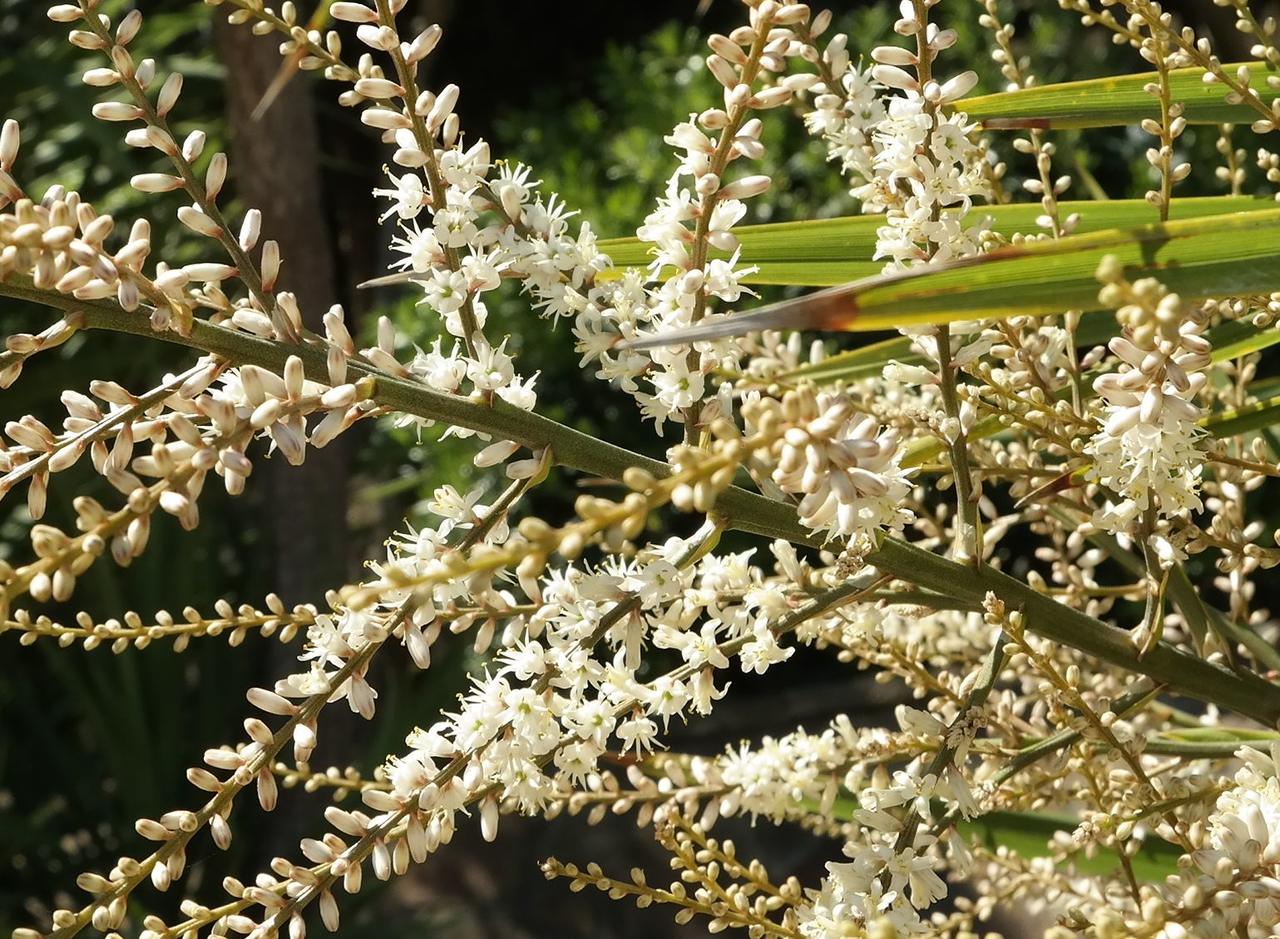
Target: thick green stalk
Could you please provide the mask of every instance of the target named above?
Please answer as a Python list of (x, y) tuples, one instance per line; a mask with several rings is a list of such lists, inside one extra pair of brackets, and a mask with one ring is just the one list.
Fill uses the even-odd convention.
[[(1240, 675), (1162, 642), (1140, 660), (1127, 632), (1063, 605), (998, 570), (963, 565), (895, 538), (886, 538), (866, 561), (885, 573), (955, 599), (981, 603), (987, 592), (993, 592), (1012, 610), (1022, 611), (1030, 631), (1138, 674), (1144, 674), (1174, 690), (1252, 718), (1268, 726), (1280, 725), (1280, 688), (1254, 675)], [(414, 382), (376, 374), (355, 362), (350, 365), (353, 376), (369, 377), (373, 384), (372, 396), (379, 404), (405, 413), (473, 429), (535, 448), (551, 447), (557, 464), (617, 480), (628, 467), (637, 466), (661, 476), (670, 472), (668, 465), (590, 436), (544, 417), (498, 402), (492, 407), (461, 397), (439, 393)], [(262, 339), (196, 320), (189, 336), (152, 331), (145, 312), (129, 313), (110, 301), (85, 301), (14, 282), (0, 283), (0, 295), (66, 310), (82, 310), (86, 328), (124, 332), (172, 342), (225, 357), (238, 364), (252, 364), (279, 371), (290, 354), (300, 356), (311, 379), (328, 383), (325, 350), (315, 345), (294, 346)], [(791, 506), (733, 486), (719, 498), (715, 509), (733, 529), (817, 547), (821, 540), (800, 525)]]

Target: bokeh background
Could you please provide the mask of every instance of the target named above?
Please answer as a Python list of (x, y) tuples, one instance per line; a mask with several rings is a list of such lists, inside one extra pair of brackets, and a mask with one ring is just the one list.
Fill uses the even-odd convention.
[[(241, 739), (245, 689), (290, 671), (297, 647), (254, 635), (234, 650), (222, 639), (203, 639), (177, 657), (164, 643), (124, 654), (19, 644), (11, 633), (0, 638), (0, 930), (45, 922), (54, 905), (81, 905), (74, 877), (143, 850), (131, 823), (197, 802), (183, 775), (206, 747)], [(587, 0), (408, 0), (406, 34), (439, 21), (446, 37), (426, 65), (425, 86), (459, 83), (464, 132), (490, 141), (495, 155), (525, 162), (605, 237), (633, 233), (675, 164), (661, 137), (673, 124), (719, 99), (719, 88), (701, 66), (708, 32), (732, 30), (743, 13), (734, 0), (651, 0), (640, 4)], [(384, 205), (372, 198), (388, 154), (355, 113), (336, 104), (337, 87), (312, 74), (295, 78), (260, 121), (250, 115), (280, 65), (275, 42), (226, 25), (220, 9), (189, 0), (143, 0), (146, 21), (136, 45), (188, 78), (176, 115), (179, 131), (202, 127), (214, 149), (230, 150), (235, 201), (259, 207), (286, 260), (281, 282), (313, 317), (340, 301), (367, 332), (381, 315), (393, 316), (408, 343), (429, 344), (437, 322), (406, 290), (357, 291), (353, 285), (384, 272), (391, 230), (377, 221)], [(104, 562), (83, 579), (72, 604), (40, 611), (67, 618), (82, 609), (99, 618), (192, 606), (208, 612), (219, 598), (258, 604), (270, 589), (292, 602), (323, 603), (324, 591), (360, 577), (361, 565), (406, 518), (413, 523), (436, 485), (475, 483), (469, 444), (366, 425), (296, 468), (263, 460), (245, 495), (232, 501), (210, 486), (199, 530), (183, 533), (168, 515), (158, 519), (148, 552), (127, 571)], [(466, 830), (437, 858), (386, 886), (372, 882), (345, 906), (342, 936), (697, 936), (699, 926), (677, 927), (661, 909), (639, 910), (542, 880), (537, 860), (550, 855), (625, 869), (638, 858), (660, 877), (665, 858), (630, 818), (610, 818), (591, 829), (580, 819), (505, 821), (496, 845)], [(0, 115), (23, 122), (22, 184), (32, 193), (56, 182), (75, 189), (118, 219), (150, 218), (159, 255), (175, 262), (212, 258), (173, 218), (179, 195), (141, 196), (126, 185), (131, 174), (153, 169), (152, 155), (125, 148), (119, 127), (88, 118), (95, 95), (78, 78), (94, 57), (70, 46), (39, 2), (0, 0)], [(745, 737), (821, 725), (841, 710), (866, 723), (887, 721), (902, 692), (823, 654), (805, 652), (763, 679), (736, 677), (734, 703), (709, 719), (674, 730), (669, 743), (678, 751), (711, 753)], [(478, 660), (463, 640), (444, 640), (430, 672), (417, 672), (405, 656), (382, 656), (373, 680), (380, 693), (375, 721), (327, 714), (312, 766), (354, 765), (368, 772), (454, 697)], [(539, 371), (540, 410), (584, 430), (659, 454), (663, 442), (643, 431), (631, 405), (579, 370), (570, 332), (536, 319), (523, 299), (511, 291), (494, 305), (491, 332), (509, 331), (524, 374)], [(235, 844), (222, 854), (202, 835), (193, 845), (187, 878), (166, 895), (139, 889), (134, 912), (172, 912), (185, 895), (214, 899), (223, 875), (261, 870), (276, 853), (296, 854), (297, 838), (321, 830), (325, 796), (294, 793), (269, 815), (244, 798), (234, 814)], [(107, 377), (142, 391), (184, 360), (178, 349), (95, 333), (35, 359), (14, 388), (0, 395), (0, 421), (31, 412), (57, 420), (59, 390)], [(765, 123), (772, 191), (752, 202), (755, 222), (853, 213), (841, 180), (795, 116), (777, 112)], [(1143, 68), (1136, 55), (1081, 27), (1050, 0), (1011, 0), (1002, 4), (1035, 73), (1045, 82)], [(1148, 183), (1144, 135), (1117, 130), (1059, 137), (1059, 168), (1077, 175), (1071, 197), (1140, 195)], [(722, 823), (746, 852), (815, 883), (840, 846), (800, 833)], [(939, 13), (962, 37), (943, 68), (977, 68), (987, 91), (1002, 87), (977, 21), (979, 3), (950, 0)], [(890, 36), (897, 3), (833, 3), (855, 55)], [(26, 557), (29, 521), (18, 492), (0, 505), (0, 557)], [(48, 519), (69, 527), (73, 494), (102, 488), (92, 474), (68, 472), (51, 489)], [(563, 519), (582, 480), (562, 475), (534, 492), (531, 510)], [(1214, 131), (1191, 129), (1181, 142), (1198, 156), (1199, 192), (1214, 192)], [(1248, 56), (1229, 20), (1199, 20), (1231, 62)], [(8, 304), (0, 309), (0, 333), (39, 327), (45, 314)], [(1008, 153), (1014, 183), (1028, 164)], [(114, 17), (125, 5), (104, 0)]]

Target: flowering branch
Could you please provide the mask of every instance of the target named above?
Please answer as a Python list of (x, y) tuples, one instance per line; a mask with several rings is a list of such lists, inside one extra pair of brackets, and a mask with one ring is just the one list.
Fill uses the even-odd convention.
[[(1006, 574), (986, 568), (967, 574), (963, 565), (888, 537), (866, 562), (916, 585), (954, 598), (980, 603), (989, 589), (1014, 609), (1024, 608), (1030, 628), (1042, 635), (1137, 672), (1189, 694), (1247, 714), (1268, 725), (1280, 719), (1280, 689), (1254, 677), (1234, 675), (1163, 644), (1139, 661), (1125, 632), (1050, 600)], [(551, 447), (556, 463), (618, 481), (633, 466), (659, 477), (670, 471), (664, 464), (578, 432), (549, 419), (498, 404), (491, 409), (457, 397), (444, 395), (399, 379), (364, 374), (373, 386), (368, 395), (384, 407), (479, 430), (535, 448)], [(0, 295), (83, 311), (87, 328), (103, 328), (176, 342), (239, 361), (280, 369), (290, 353), (297, 354), (310, 374), (325, 375), (322, 353), (305, 347), (295, 350), (280, 344), (196, 322), (189, 337), (152, 333), (146, 320), (103, 301), (88, 303), (3, 281)], [(731, 486), (716, 500), (716, 510), (734, 529), (802, 544), (814, 543), (815, 538), (795, 522), (793, 513), (784, 505)]]

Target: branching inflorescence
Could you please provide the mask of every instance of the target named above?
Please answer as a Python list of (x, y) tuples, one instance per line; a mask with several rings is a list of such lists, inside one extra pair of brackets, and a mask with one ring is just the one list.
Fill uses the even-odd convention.
[[(7, 423), (0, 447), (0, 497), (25, 491), (31, 546), (25, 560), (0, 561), (0, 634), (119, 652), (171, 639), (177, 651), (204, 636), (305, 635), (298, 671), (250, 693), (244, 741), (211, 749), (187, 774), (200, 799), (135, 827), (153, 850), (78, 877), (81, 898), (14, 939), (99, 932), (147, 937), (305, 934), (309, 908), (334, 931), (342, 893), (407, 872), (472, 822), (493, 841), (503, 815), (634, 814), (671, 856), (672, 884), (549, 858), (545, 875), (749, 936), (972, 936), (1004, 901), (1042, 911), (1056, 936), (1272, 936), (1280, 915), (1280, 800), (1276, 623), (1254, 600), (1258, 579), (1280, 552), (1243, 500), (1280, 473), (1257, 428), (1259, 345), (1221, 355), (1209, 336), (1222, 324), (1271, 325), (1276, 299), (1252, 294), (1192, 302), (1108, 256), (1095, 264), (1106, 344), (1082, 340), (1082, 312), (913, 326), (881, 370), (824, 373), (822, 346), (803, 362), (797, 338), (775, 333), (638, 349), (631, 342), (726, 317), (751, 299), (760, 269), (740, 224), (774, 181), (757, 172), (764, 123), (796, 109), (847, 181), (861, 213), (878, 215), (871, 255), (894, 278), (1076, 231), (1090, 209), (1066, 206), (1049, 123), (1027, 122), (1012, 146), (1035, 164), (1021, 187), (1039, 199), (1041, 216), (1012, 236), (994, 226), (991, 207), (1008, 202), (1006, 166), (964, 111), (977, 74), (947, 63), (958, 36), (937, 15), (975, 15), (1012, 90), (1037, 88), (997, 0), (903, 0), (893, 30), (904, 42), (857, 50), (805, 4), (745, 0), (746, 24), (710, 40), (706, 65), (724, 92), (664, 138), (677, 159), (668, 183), (636, 235), (653, 257), (646, 269), (616, 267), (591, 227), (523, 165), (499, 160), (462, 130), (458, 87), (424, 88), (420, 69), (443, 33), (399, 34), (400, 0), (331, 4), (362, 50), (350, 64), (339, 32), (304, 29), (293, 6), (223, 0), (230, 21), (280, 36), (282, 53), (342, 86), (339, 100), (384, 138), (393, 166), (369, 211), (395, 221), (392, 268), (374, 283), (411, 289), (442, 337), (409, 355), (388, 318), (364, 348), (336, 305), (315, 334), (278, 280), (284, 259), (252, 207), (233, 219), (220, 199), (230, 168), (198, 130), (179, 141), (171, 123), (183, 78), (129, 51), (143, 18), (135, 9), (114, 23), (95, 0), (50, 9), (75, 46), (102, 54), (83, 81), (106, 92), (93, 116), (124, 126), (124, 142), (154, 161), (131, 180), (141, 193), (182, 193), (178, 218), (210, 259), (174, 267), (153, 256), (148, 221), (114, 219), (58, 185), (37, 196), (23, 190), (17, 123), (0, 133), (0, 295), (53, 309), (56, 320), (5, 340), (0, 387), (14, 385), (27, 362), (85, 331), (109, 330), (178, 344), (199, 357), (140, 392), (105, 379), (63, 392), (60, 428), (29, 415)], [(241, 606), (56, 621), (38, 605), (75, 603), (78, 580), (102, 560), (125, 566), (145, 552), (157, 512), (193, 529), (207, 484), (240, 494), (267, 453), (296, 464), (361, 422), (378, 418), (476, 440), (474, 464), (508, 480), (496, 498), (443, 485), (429, 504), (432, 524), (395, 532), (363, 582), (335, 586), (320, 604)], [(1147, 88), (1153, 183), (1141, 222), (1169, 219), (1193, 171), (1177, 150), (1188, 121), (1174, 71), (1195, 68), (1265, 136), (1278, 126), (1276, 23), (1230, 0), (1264, 70), (1223, 67), (1207, 42), (1148, 0), (1062, 1), (1157, 69)], [(856, 726), (848, 716), (698, 758), (664, 748), (669, 725), (731, 706), (730, 675), (784, 669), (798, 646), (812, 646), (911, 690), (892, 728)], [(489, 322), (488, 303), (506, 279), (581, 357), (581, 367), (630, 396), (658, 435), (670, 421), (682, 436), (659, 462), (539, 416), (537, 385)], [(376, 655), (403, 655), (427, 670), (436, 643), (466, 632), (484, 661), (453, 709), (407, 731), (403, 748), (372, 771), (311, 768), (323, 709), (341, 702), (368, 720), (378, 707), (368, 668)], [(275, 808), (281, 783), (336, 797), (297, 855), (181, 906), (181, 922), (132, 914), (134, 897), (181, 881), (195, 839), (229, 847), (236, 801), (252, 787), (263, 810)], [(711, 831), (733, 816), (802, 827), (844, 849), (819, 884), (774, 875)], [(569, 518), (542, 520), (521, 499), (563, 466), (615, 481), (611, 495), (580, 495)], [(85, 462), (114, 496), (76, 496), (74, 533), (40, 520), (60, 474)], [(1032, 856), (1001, 845), (983, 826), (1041, 823), (1068, 817)], [(693, 535), (654, 537), (654, 523), (671, 511), (696, 516)], [(1151, 849), (1171, 858), (1166, 881), (1143, 880), (1134, 859)], [(1222, 130), (1231, 192), (1246, 187), (1242, 156)], [(731, 527), (762, 539), (738, 553), (719, 546)], [(1275, 155), (1259, 149), (1263, 186), (1277, 184)], [(979, 887), (976, 901), (948, 896), (962, 879)], [(1220, 412), (1236, 416), (1232, 433), (1205, 427)]]

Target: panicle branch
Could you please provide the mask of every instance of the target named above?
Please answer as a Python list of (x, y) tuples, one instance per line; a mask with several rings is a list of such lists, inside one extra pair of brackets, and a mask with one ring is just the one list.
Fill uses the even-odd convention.
[[(446, 846), (473, 815), (485, 840), (497, 839), (503, 815), (583, 815), (593, 825), (631, 812), (670, 857), (670, 884), (547, 859), (545, 875), (645, 906), (671, 905), (677, 922), (796, 939), (975, 936), (1000, 904), (1029, 903), (1056, 923), (1047, 936), (1268, 936), (1280, 921), (1280, 656), (1262, 579), (1280, 554), (1255, 506), (1280, 472), (1270, 441), (1265, 328), (1276, 319), (1276, 297), (1244, 294), (1194, 302), (1107, 257), (1097, 268), (1100, 310), (902, 328), (900, 340), (838, 356), (790, 332), (636, 349), (632, 342), (728, 317), (778, 276), (762, 234), (738, 226), (780, 183), (759, 170), (769, 118), (799, 109), (875, 230), (868, 256), (894, 278), (1081, 230), (1093, 210), (1066, 203), (1053, 126), (1033, 123), (1009, 144), (1035, 164), (1020, 186), (1036, 203), (1012, 229), (985, 207), (1011, 202), (1005, 162), (964, 112), (979, 76), (956, 62), (961, 35), (943, 16), (973, 14), (1010, 91), (1035, 91), (1036, 70), (998, 1), (902, 0), (888, 41), (856, 59), (861, 42), (803, 3), (744, 0), (744, 25), (709, 38), (705, 66), (720, 95), (665, 134), (675, 168), (635, 238), (650, 251), (645, 267), (617, 266), (592, 227), (524, 165), (502, 160), (465, 132), (457, 84), (426, 88), (422, 66), (443, 38), (439, 25), (402, 35), (403, 0), (331, 3), (336, 30), (305, 25), (293, 3), (221, 0), (229, 21), (278, 38), (289, 67), (323, 74), (389, 148), (381, 197), (393, 263), (369, 284), (411, 294), (439, 338), (419, 349), (384, 316), (367, 338), (334, 306), (317, 332), (279, 279), (283, 260), (253, 208), (234, 221), (226, 210), (231, 167), (198, 130), (178, 141), (172, 119), (183, 81), (132, 51), (143, 17), (86, 0), (49, 9), (76, 47), (104, 57), (82, 80), (117, 96), (93, 106), (96, 119), (127, 125), (124, 144), (167, 159), (130, 179), (141, 194), (183, 193), (176, 221), (219, 259), (174, 265), (156, 254), (149, 219), (119, 222), (59, 185), (37, 197), (22, 187), (17, 123), (0, 127), (0, 295), (55, 310), (56, 319), (5, 337), (0, 388), (14, 387), (32, 358), (108, 330), (201, 353), (139, 392), (105, 377), (61, 392), (63, 416), (15, 415), (0, 437), (0, 500), (25, 487), (30, 556), (0, 559), (0, 629), (22, 643), (129, 651), (206, 636), (302, 638), (297, 670), (249, 693), (243, 740), (210, 748), (188, 774), (202, 801), (135, 825), (151, 851), (76, 880), (88, 900), (54, 912), (44, 932), (67, 939), (86, 930), (156, 939), (236, 934), (304, 939), (310, 906), (329, 931), (340, 926), (338, 894), (402, 874)], [(241, 494), (265, 455), (293, 464), (368, 419), (472, 440), (478, 486), (436, 488), (422, 522), (398, 526), (364, 578), (306, 604), (217, 602), (213, 612), (56, 616), (101, 556), (125, 567), (144, 552), (161, 515), (193, 529), (207, 483)], [(1223, 67), (1206, 40), (1151, 0), (1060, 0), (1152, 66), (1148, 202), (1164, 221), (1199, 181), (1180, 151), (1189, 116), (1176, 69), (1195, 68), (1266, 135), (1280, 123), (1277, 26), (1242, 0), (1222, 0), (1265, 69)], [(850, 714), (696, 757), (664, 750), (669, 725), (735, 706), (734, 673), (783, 674), (801, 646), (902, 689), (892, 727), (860, 726)], [(313, 768), (321, 715), (333, 703), (373, 720), (378, 710), (370, 663), (400, 653), (425, 670), (444, 634), (468, 637), (478, 663), (454, 709), (429, 716), (380, 767)], [(487, 315), (503, 282), (516, 284), (540, 341), (571, 343), (584, 369), (629, 397), (666, 458), (651, 458), (540, 415), (538, 381)], [(177, 923), (129, 912), (146, 883), (163, 892), (184, 878), (198, 836), (228, 848), (236, 802), (250, 786), (267, 812), (290, 790), (328, 793), (323, 827), (251, 879), (227, 878), (217, 900), (183, 899)], [(813, 885), (771, 871), (712, 830), (742, 817), (837, 840), (844, 852)], [(563, 466), (611, 484), (541, 518), (522, 498)], [(74, 467), (94, 471), (107, 495), (73, 494), (74, 532), (44, 521), (51, 485)], [(1220, 128), (1218, 180), (1246, 192), (1245, 155)], [(1260, 148), (1256, 162), (1268, 182), (1280, 179), (1276, 155)], [(665, 531), (677, 512), (697, 516), (693, 535)], [(721, 544), (729, 528), (767, 541)], [(977, 886), (976, 900), (950, 895), (960, 880)], [(682, 425), (680, 443), (662, 443), (666, 422)]]

